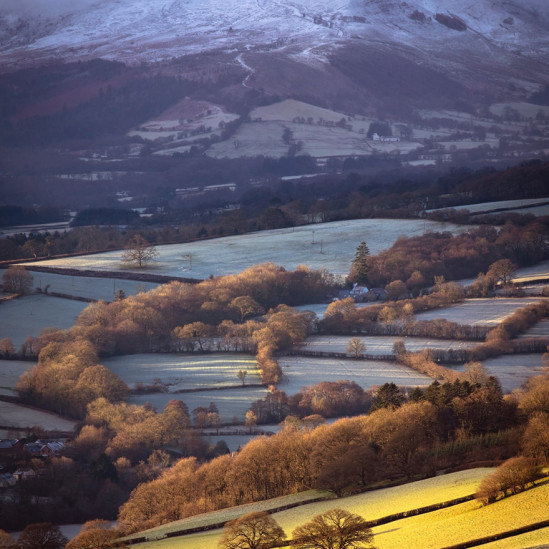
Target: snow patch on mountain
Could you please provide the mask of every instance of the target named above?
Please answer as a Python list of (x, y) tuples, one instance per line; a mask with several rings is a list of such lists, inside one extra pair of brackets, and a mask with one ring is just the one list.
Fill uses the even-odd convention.
[[(410, 0), (406, 2), (386, 0), (225, 0), (57, 0), (4, 0), (0, 6), (0, 64), (19, 64), (47, 58), (82, 58), (101, 57), (129, 62), (160, 60), (213, 49), (263, 45), (294, 46), (291, 54), (309, 62), (322, 62), (325, 58), (324, 53), (336, 44), (350, 40), (359, 40), (374, 43), (397, 43), (427, 51), (443, 47), (461, 49), (467, 47), (519, 51), (525, 55), (541, 56), (549, 51), (549, 3), (545, 0), (510, 0), (498, 2), (490, 0)], [(456, 17), (467, 26), (462, 32), (447, 27), (437, 21), (437, 15)]]

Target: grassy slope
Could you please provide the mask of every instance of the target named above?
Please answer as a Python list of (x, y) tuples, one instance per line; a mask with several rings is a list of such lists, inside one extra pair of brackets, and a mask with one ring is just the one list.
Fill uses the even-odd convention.
[(527, 547), (536, 548), (549, 547), (549, 528), (544, 528), (542, 529), (517, 536), (482, 545), (482, 549), (522, 549)]
[[(379, 490), (341, 499), (314, 503), (274, 514), (274, 516), (289, 536), (295, 527), (308, 521), (315, 515), (335, 507), (339, 507), (364, 516), (367, 521), (407, 510), (414, 509), (462, 497), (474, 493), (479, 483), (493, 469), (479, 468), (428, 479), (396, 487)], [(175, 549), (184, 545), (186, 549), (214, 549), (222, 531), (218, 530), (160, 541), (153, 541), (132, 546), (138, 549)], [(201, 524), (213, 523), (234, 518), (234, 509), (224, 510), (177, 522), (178, 528), (168, 525), (150, 530), (147, 534), (150, 538), (159, 537), (166, 531), (179, 529), (184, 524), (190, 527), (195, 526), (195, 522), (201, 521)], [(238, 508), (237, 516), (252, 509), (257, 510), (265, 509), (265, 502)], [(380, 527), (382, 531), (392, 529), (385, 526)], [(285, 498), (277, 498), (276, 503)]]
[(374, 528), (375, 542), (378, 549), (394, 549), (416, 547), (424, 549), (435, 549), (517, 528), (548, 519), (549, 484), (547, 481), (533, 489), (487, 506), (481, 506), (476, 500), (427, 514), (396, 521), (386, 525)]

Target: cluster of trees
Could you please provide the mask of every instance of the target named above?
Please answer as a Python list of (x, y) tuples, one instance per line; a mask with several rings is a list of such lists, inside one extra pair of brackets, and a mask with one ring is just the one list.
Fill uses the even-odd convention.
[(354, 333), (365, 333), (389, 335), (410, 335), (421, 336), (427, 333), (431, 336), (444, 338), (451, 335), (453, 339), (482, 339), (487, 334), (484, 328), (461, 326), (443, 319), (439, 321), (414, 321), (414, 315), (418, 312), (441, 308), (457, 303), (465, 299), (465, 292), (462, 286), (456, 283), (446, 283), (440, 276), (431, 293), (419, 297), (375, 305), (359, 309), (352, 298), (347, 298), (333, 302), (327, 307), (323, 318), (319, 323), (319, 330), (324, 332), (345, 334)]
[(522, 456), (517, 456), (507, 460), (491, 475), (483, 479), (476, 494), (476, 498), (485, 504), (494, 503), (499, 497), (504, 497), (518, 493), (534, 485), (534, 481), (539, 479), (541, 475), (540, 467), (533, 459)]
[(437, 470), (483, 459), (506, 459), (521, 451), (525, 456), (542, 461), (548, 455), (547, 420), (549, 409), (549, 378), (534, 378), (520, 396), (504, 397), (496, 381), (490, 377), (483, 385), (461, 382), (433, 385), (423, 392), (418, 390), (409, 401), (391, 387), (386, 388), (379, 397), (379, 408), (369, 414), (317, 427), (315, 421), (286, 420), (284, 429), (275, 435), (251, 440), (236, 456), (221, 456), (207, 463), (200, 464), (193, 458), (184, 459), (152, 481), (140, 484), (120, 511), (119, 522), (125, 531), (132, 532), (209, 510), (266, 499), (315, 487), (333, 490), (338, 495), (363, 489), (382, 480), (432, 474)]
[[(312, 271), (304, 267), (291, 272), (271, 264), (263, 264), (248, 269), (239, 274), (207, 280), (199, 284), (169, 283), (152, 291), (109, 303), (101, 302), (91, 304), (80, 314), (75, 325), (69, 330), (46, 329), (38, 339), (32, 341), (32, 351), (39, 351), (39, 363), (21, 378), (17, 387), (22, 399), (74, 417), (84, 417), (87, 404), (100, 397), (112, 402), (124, 401), (128, 392), (126, 385), (116, 376), (99, 364), (101, 356), (152, 351), (193, 350), (205, 351), (215, 344), (218, 349), (255, 353), (264, 383), (271, 384), (279, 380), (281, 371), (272, 354), (305, 338), (311, 329), (312, 316), (308, 313), (301, 313), (279, 303), (295, 304), (325, 295), (333, 283), (332, 278), (322, 271)], [(265, 315), (251, 319), (247, 318), (267, 310)]]
[(53, 207), (37, 207), (2, 205), (0, 207), (0, 227), (16, 225), (27, 225), (43, 223), (49, 223), (63, 221), (67, 220), (68, 216), (66, 211), (62, 209)]
[(218, 546), (227, 549), (267, 549), (283, 545), (290, 545), (299, 549), (338, 549), (367, 548), (376, 549), (373, 545), (373, 535), (367, 522), (360, 516), (341, 509), (335, 508), (315, 516), (311, 521), (296, 528), (292, 533), (290, 541), (285, 544), (286, 534), (274, 519), (267, 512), (251, 512), (226, 524)]
[(493, 227), (483, 226), (455, 235), (448, 233), (429, 233), (416, 237), (400, 237), (390, 249), (368, 258), (367, 264), (368, 280), (370, 286), (384, 287), (388, 283), (398, 280), (403, 281), (411, 292), (427, 285), (434, 285), (436, 276), (443, 276), (447, 281), (473, 277), (480, 272), (485, 272), (498, 260), (507, 259), (519, 266), (530, 265), (547, 258), (549, 253), (546, 241), (548, 230), (548, 224), (538, 220), (521, 227), (506, 225), (498, 231)]
[(352, 381), (341, 380), (336, 382), (321, 382), (316, 385), (305, 387), (294, 395), (288, 397), (284, 391), (276, 390), (270, 391), (265, 397), (254, 402), (250, 408), (259, 424), (274, 423), (279, 423), (288, 416), (302, 417), (304, 422), (314, 426), (318, 421), (323, 422), (323, 418), (356, 415), (367, 412), (373, 403), (371, 394)]
[(33, 276), (22, 266), (10, 266), (4, 273), (2, 277), (2, 285), (4, 292), (10, 292), (16, 294), (27, 294), (32, 292)]

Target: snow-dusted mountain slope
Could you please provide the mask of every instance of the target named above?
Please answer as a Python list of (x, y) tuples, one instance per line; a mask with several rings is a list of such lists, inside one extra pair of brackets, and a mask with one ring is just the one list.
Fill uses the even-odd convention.
[[(360, 40), (368, 43), (393, 42), (426, 52), (447, 49), (461, 50), (471, 48), (495, 49), (529, 57), (541, 57), (549, 52), (549, 3), (545, 0), (411, 0), (407, 2), (386, 0), (222, 0), (51, 0), (3, 0), (0, 6), (0, 63), (4, 65), (22, 65), (49, 58), (80, 58), (101, 57), (129, 62), (160, 60), (211, 49), (274, 44), (280, 47), (293, 44), (300, 56), (322, 56), (336, 45), (351, 40)], [(444, 25), (458, 20), (466, 30), (459, 31)]]

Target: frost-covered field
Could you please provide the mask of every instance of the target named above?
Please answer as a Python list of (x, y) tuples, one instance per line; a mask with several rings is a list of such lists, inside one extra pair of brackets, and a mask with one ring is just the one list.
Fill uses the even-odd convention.
[[(251, 120), (261, 119), (263, 121), (275, 121), (292, 122), (296, 117), (300, 117), (304, 119), (311, 119), (311, 123), (317, 124), (321, 121), (336, 123), (342, 119), (347, 120), (347, 116), (341, 113), (292, 99), (286, 99), (286, 100), (265, 106), (255, 108), (250, 112), (249, 116)], [(372, 119), (365, 119), (361, 117), (362, 123), (366, 124), (367, 130)], [(355, 122), (354, 116), (351, 122)]]
[[(530, 206), (542, 205), (548, 215), (549, 213), (549, 198), (538, 198), (536, 199), (510, 200), (489, 202), (456, 206), (453, 208), (457, 210), (466, 209), (473, 213), (481, 212), (485, 212), (502, 209), (513, 209), (516, 211), (521, 211), (525, 207), (524, 213), (530, 213), (531, 209)], [(436, 210), (427, 210), (430, 211), (438, 211)]]
[(432, 379), (411, 369), (393, 362), (383, 361), (306, 357), (294, 356), (282, 357), (278, 360), (284, 375), (282, 382), (278, 384), (278, 388), (290, 395), (297, 393), (302, 387), (313, 385), (325, 381), (335, 382), (341, 380), (354, 381), (364, 389), (390, 382), (400, 386), (424, 387), (431, 384)]
[(15, 396), (16, 394), (14, 389), (21, 375), (35, 365), (35, 362), (14, 360), (0, 360), (0, 395)]
[(542, 359), (542, 354), (516, 354), (514, 355), (503, 355), (499, 357), (488, 359), (483, 362), (485, 369), (489, 375), (497, 376), (502, 386), (503, 392), (510, 392), (518, 388), (530, 378), (543, 372)]
[[(455, 234), (469, 230), (469, 226), (464, 226), (420, 220), (407, 220), (361, 219), (318, 224), (285, 229), (281, 229), (182, 244), (158, 246), (159, 258), (139, 272), (150, 272), (165, 275), (205, 279), (212, 275), (236, 274), (248, 267), (262, 262), (273, 262), (292, 270), (303, 263), (313, 269), (326, 269), (335, 274), (347, 275), (358, 245), (362, 240), (366, 241), (371, 253), (375, 254), (390, 247), (401, 236), (417, 236), (428, 232), (449, 231)], [(37, 264), (44, 266), (111, 271), (123, 270), (120, 251), (77, 257), (44, 261)], [(192, 255), (192, 269), (189, 268), (188, 254)]]
[[(47, 291), (51, 293), (57, 293), (94, 300), (112, 301), (116, 292), (122, 289), (127, 296), (136, 294), (142, 291), (148, 291), (158, 286), (156, 283), (134, 281), (112, 278), (106, 278), (86, 277), (37, 272), (29, 271), (33, 278), (33, 287), (45, 291), (47, 286)], [(3, 274), (4, 270), (0, 270), (0, 278)]]
[(74, 325), (76, 318), (88, 304), (84, 302), (48, 296), (41, 294), (34, 294), (0, 303), (0, 340), (9, 336), (17, 351), (29, 336), (38, 337), (42, 329), (49, 327), (54, 327), (66, 329)]
[(450, 307), (422, 312), (416, 315), (416, 320), (431, 320), (442, 318), (452, 322), (456, 322), (461, 324), (482, 325), (494, 326), (500, 323), (517, 310), (533, 303), (536, 303), (541, 299), (536, 297), (527, 297), (525, 298), (488, 298), (468, 299), (464, 302)]
[[(477, 468), (432, 478), (395, 487), (372, 491), (359, 495), (314, 503), (275, 513), (272, 516), (282, 527), (289, 536), (294, 528), (309, 521), (316, 515), (337, 507), (371, 520), (397, 513), (431, 505), (473, 494), (484, 477), (491, 473), (494, 469), (484, 468)], [(235, 512), (239, 516), (251, 510), (266, 510), (292, 501), (287, 497), (316, 497), (314, 492), (303, 493), (249, 505), (201, 515), (152, 529), (148, 533), (149, 539), (161, 538), (168, 532), (187, 527), (201, 526), (234, 518)], [(173, 549), (183, 547), (187, 549), (215, 549), (222, 530), (218, 529), (208, 532), (163, 540), (153, 541), (136, 545), (136, 549)], [(384, 525), (383, 531), (392, 531), (391, 526)], [(411, 545), (408, 547), (421, 547), (422, 545)], [(377, 537), (374, 541), (377, 546)]]
[(517, 269), (513, 282), (527, 282), (530, 280), (545, 278), (549, 278), (549, 261), (547, 260), (530, 267), (525, 267)]
[(24, 428), (29, 427), (38, 426), (46, 430), (72, 431), (77, 423), (60, 417), (52, 413), (25, 407), (17, 404), (0, 401), (0, 424), (4, 427)]
[[(453, 340), (444, 340), (414, 337), (378, 336), (361, 336), (359, 339), (363, 342), (366, 348), (364, 352), (367, 354), (381, 355), (392, 354), (393, 345), (396, 340), (403, 340), (408, 351), (414, 352), (418, 352), (424, 349), (441, 349), (445, 350), (454, 349), (464, 349), (473, 347), (479, 343), (475, 342), (468, 342)], [(333, 352), (345, 353), (351, 336), (335, 336), (323, 335), (310, 337), (304, 342), (296, 346), (297, 349), (302, 349), (310, 351)]]
[(512, 209), (508, 211), (521, 214), (530, 214), (536, 216), (549, 216), (549, 204), (544, 205), (537, 206), (533, 206), (517, 209)]
[(524, 333), (520, 335), (520, 338), (527, 338), (534, 337), (545, 338), (549, 338), (549, 319), (543, 319), (537, 323)]
[(173, 392), (184, 389), (212, 388), (242, 384), (236, 375), (240, 369), (248, 372), (244, 383), (260, 383), (260, 377), (256, 361), (253, 357), (240, 354), (226, 354), (187, 355), (183, 354), (146, 354), (130, 355), (108, 358), (102, 363), (114, 373), (122, 378), (130, 387), (134, 387), (136, 383), (152, 384), (155, 379), (159, 379), (169, 386), (169, 391)]
[(549, 106), (546, 106), (523, 102), (517, 102), (515, 103), (501, 103), (490, 105), (490, 111), (498, 116), (502, 116), (507, 108), (513, 109), (519, 112), (523, 116), (527, 118), (535, 118), (540, 111), (549, 116)]
[(206, 155), (216, 158), (238, 158), (244, 156), (253, 156), (262, 155), (270, 157), (278, 157), (286, 155), (290, 144), (283, 141), (283, 134), (286, 128), (292, 132), (292, 138), (291, 143), (302, 143), (298, 154), (307, 154), (315, 158), (320, 157), (362, 155), (369, 155), (374, 153), (399, 151), (404, 154), (422, 147), (420, 143), (408, 141), (388, 142), (375, 142), (367, 138), (365, 133), (360, 133), (355, 128), (363, 124), (348, 123), (353, 127), (344, 128), (333, 126), (287, 122), (276, 120), (270, 120), (242, 124), (231, 139), (213, 145), (207, 150)]
[(208, 390), (177, 394), (169, 393), (157, 393), (141, 395), (132, 395), (130, 402), (134, 404), (143, 405), (148, 402), (160, 412), (168, 402), (173, 399), (180, 400), (186, 404), (190, 411), (199, 406), (208, 407), (212, 402), (217, 406), (221, 421), (225, 423), (232, 422), (235, 417), (240, 424), (244, 421), (246, 412), (249, 408), (252, 402), (265, 397), (267, 393), (267, 389), (260, 387), (242, 387), (231, 389)]

